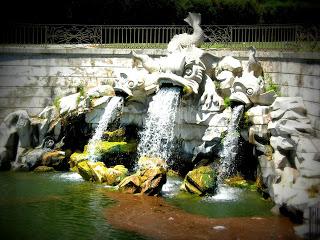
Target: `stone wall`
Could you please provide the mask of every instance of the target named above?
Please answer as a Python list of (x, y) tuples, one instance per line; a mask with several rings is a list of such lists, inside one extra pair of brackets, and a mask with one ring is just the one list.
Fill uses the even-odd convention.
[[(112, 83), (118, 72), (126, 68), (131, 68), (130, 49), (115, 49), (99, 48), (95, 45), (57, 45), (43, 46), (39, 45), (7, 46), (1, 45), (0, 50), (0, 122), (9, 113), (19, 109), (26, 109), (30, 115), (36, 115), (47, 105), (51, 105), (55, 98), (76, 92), (78, 87), (85, 85), (93, 86), (102, 83)], [(282, 96), (301, 96), (304, 100), (307, 111), (318, 136), (320, 136), (320, 54), (314, 53), (276, 52), (271, 51), (267, 52), (257, 51), (257, 57), (264, 67), (265, 72), (275, 83), (279, 84)], [(231, 55), (243, 61), (247, 61), (247, 51), (239, 51), (211, 50), (210, 52), (217, 56)], [(153, 49), (146, 49), (145, 53), (151, 56), (160, 56), (166, 54), (165, 50)]]

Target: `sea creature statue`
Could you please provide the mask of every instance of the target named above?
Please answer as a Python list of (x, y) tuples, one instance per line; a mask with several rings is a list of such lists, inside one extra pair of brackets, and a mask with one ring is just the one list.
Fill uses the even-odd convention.
[(193, 33), (191, 34), (185, 33), (177, 35), (174, 36), (169, 43), (167, 47), (168, 52), (173, 52), (178, 50), (181, 48), (190, 46), (194, 45), (198, 47), (200, 46), (200, 45), (203, 41), (204, 34), (202, 28), (200, 27), (201, 19), (201, 14), (199, 13), (190, 13), (190, 11), (188, 17), (183, 20), (188, 23), (193, 29)]
[[(212, 70), (220, 59), (198, 48), (202, 41), (204, 34), (200, 26), (201, 18), (201, 14), (195, 13), (189, 13), (188, 17), (184, 19), (189, 25), (193, 27), (193, 34), (189, 34), (185, 33), (174, 36), (168, 45), (168, 52), (167, 56), (156, 58), (152, 58), (146, 54), (142, 54), (132, 51), (133, 68), (129, 70), (120, 73), (115, 85), (115, 90), (124, 92), (132, 100), (140, 102), (144, 102), (147, 96), (157, 92), (163, 84), (171, 84), (175, 86), (180, 86), (184, 89), (185, 97), (193, 94), (200, 95), (199, 104), (201, 110), (218, 111), (223, 104), (223, 99), (216, 93), (215, 86), (211, 78)], [(143, 69), (139, 68), (141, 62)]]
[(249, 72), (253, 72), (253, 75), (258, 78), (259, 76), (263, 77), (263, 70), (261, 65), (256, 58), (255, 53), (256, 55), (256, 49), (252, 46), (250, 47), (249, 48), (249, 59), (247, 65), (247, 71)]
[(263, 70), (260, 64), (255, 57), (256, 51), (255, 47), (249, 47), (249, 57), (247, 65), (240, 77), (238, 75), (235, 79), (231, 88), (231, 92), (230, 99), (232, 101), (244, 103), (248, 107), (256, 104), (263, 105), (270, 105), (274, 100), (276, 96), (276, 92), (265, 92), (265, 84), (263, 76)]

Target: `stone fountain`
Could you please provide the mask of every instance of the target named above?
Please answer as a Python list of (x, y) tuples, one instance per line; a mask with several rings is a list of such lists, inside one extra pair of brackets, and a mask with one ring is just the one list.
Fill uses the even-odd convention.
[[(261, 192), (272, 199), (280, 211), (284, 209), (307, 220), (309, 207), (319, 202), (320, 198), (320, 139), (316, 137), (306, 114), (306, 109), (300, 97), (280, 97), (274, 90), (268, 91), (268, 85), (261, 66), (255, 55), (256, 51), (254, 47), (248, 49), (248, 61), (241, 62), (230, 55), (220, 58), (199, 48), (203, 40), (203, 33), (200, 25), (201, 15), (190, 13), (185, 21), (194, 28), (193, 34), (182, 34), (174, 36), (168, 45), (167, 55), (159, 58), (153, 58), (141, 52), (132, 51), (132, 68), (118, 72), (118, 78), (112, 84), (97, 86), (91, 89), (81, 88), (78, 93), (61, 98), (51, 106), (46, 107), (37, 117), (31, 117), (24, 111), (13, 112), (5, 118), (0, 127), (0, 169), (47, 171), (71, 169), (80, 173), (84, 179), (114, 186), (125, 192), (153, 195), (161, 194), (161, 187), (165, 183), (168, 171), (173, 169), (185, 177), (181, 189), (198, 195), (213, 194), (217, 191), (218, 185), (234, 175), (241, 175), (241, 170), (237, 168), (237, 148), (229, 148), (235, 159), (233, 174), (221, 173), (219, 166), (223, 163), (222, 152), (235, 106), (243, 105), (243, 114), (238, 114), (236, 135), (249, 146), (247, 154), (255, 158), (257, 163), (254, 170), (254, 176)], [(155, 154), (136, 154), (141, 147), (142, 134), (151, 113), (150, 106), (156, 108), (167, 102), (156, 97), (169, 88), (176, 88), (174, 115), (168, 118), (172, 123), (172, 137), (169, 142), (170, 150), (165, 157)], [(102, 127), (97, 126), (106, 111), (110, 111), (107, 124)], [(93, 131), (98, 128), (100, 133), (94, 144), (89, 144)], [(305, 225), (300, 225), (300, 232), (305, 231)]]

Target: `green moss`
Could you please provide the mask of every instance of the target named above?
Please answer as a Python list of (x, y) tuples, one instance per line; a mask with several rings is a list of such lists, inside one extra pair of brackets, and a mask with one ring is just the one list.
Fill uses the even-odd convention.
[[(116, 153), (131, 153), (136, 152), (137, 143), (118, 142), (98, 141), (95, 144), (94, 154), (99, 154)], [(84, 152), (87, 152), (88, 146), (87, 144), (84, 149)]]
[(124, 128), (120, 128), (114, 131), (110, 131), (104, 132), (104, 136), (106, 136), (107, 140), (110, 142), (121, 142), (125, 141), (125, 130)]
[(246, 180), (241, 176), (237, 175), (237, 176), (232, 177), (224, 180), (225, 184), (230, 185), (228, 186), (234, 187), (248, 189), (254, 191), (258, 190), (257, 189), (257, 185), (253, 182), (250, 182)]
[(82, 153), (81, 153), (76, 152), (74, 153), (70, 156), (70, 160), (69, 163), (71, 168), (75, 167), (77, 164), (83, 161), (88, 160), (88, 154), (86, 152)]
[(229, 97), (225, 97), (224, 99), (224, 103), (225, 107), (227, 107), (231, 106), (231, 102)]
[(191, 94), (193, 92), (191, 88), (187, 86), (184, 86), (182, 92), (182, 94), (187, 96)]
[(191, 171), (187, 174), (185, 179), (184, 182), (184, 186), (187, 191), (198, 195), (203, 195), (207, 193), (212, 193), (215, 191), (216, 187), (216, 182), (217, 176), (215, 171), (212, 166), (202, 166), (198, 168)]
[(53, 104), (56, 108), (58, 111), (59, 113), (60, 111), (60, 103), (61, 97), (56, 96), (54, 99)]
[(250, 121), (250, 117), (248, 113), (249, 112), (245, 112), (243, 116), (243, 128), (249, 128), (251, 124)]

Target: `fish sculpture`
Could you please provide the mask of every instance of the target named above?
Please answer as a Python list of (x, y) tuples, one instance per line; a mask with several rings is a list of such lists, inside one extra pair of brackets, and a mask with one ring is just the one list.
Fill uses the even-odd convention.
[(199, 13), (190, 13), (190, 11), (188, 17), (183, 20), (188, 23), (193, 29), (193, 33), (191, 34), (185, 33), (179, 34), (174, 36), (168, 44), (167, 49), (169, 53), (173, 52), (182, 48), (187, 47), (194, 45), (198, 47), (200, 46), (203, 41), (204, 36), (204, 32), (200, 26), (201, 20), (201, 14)]

